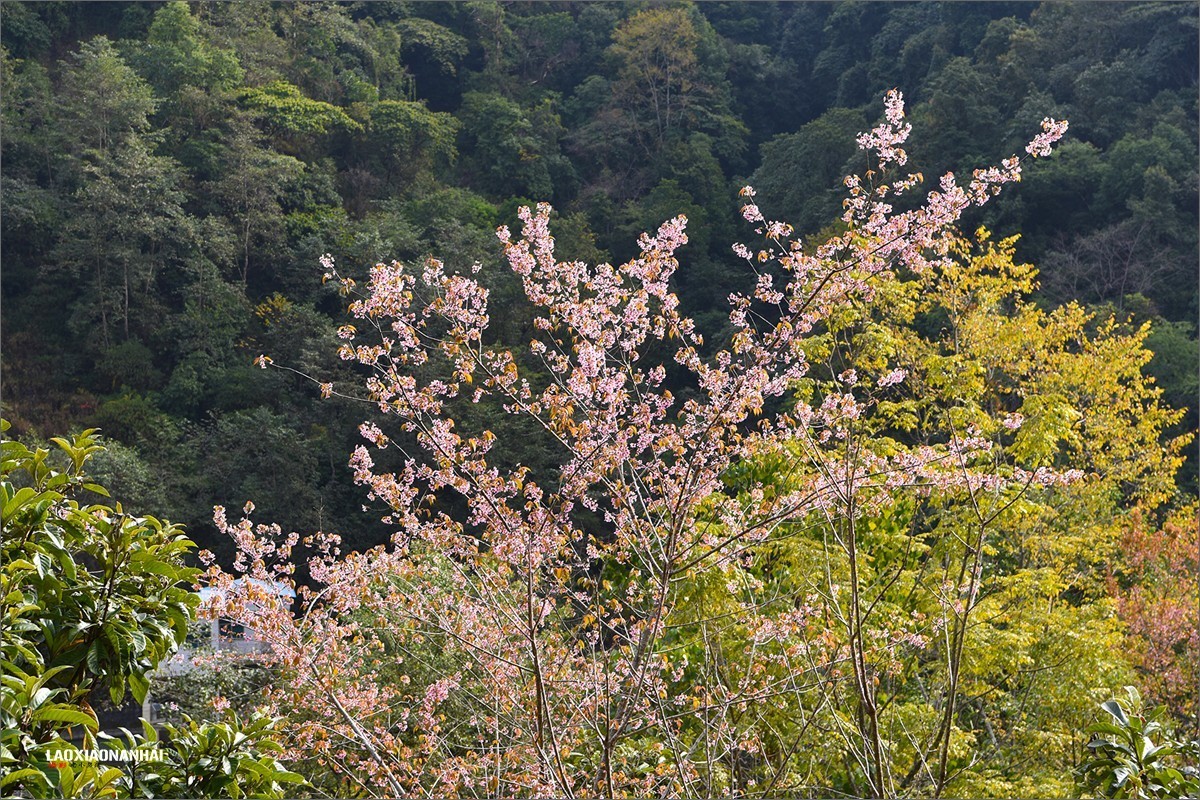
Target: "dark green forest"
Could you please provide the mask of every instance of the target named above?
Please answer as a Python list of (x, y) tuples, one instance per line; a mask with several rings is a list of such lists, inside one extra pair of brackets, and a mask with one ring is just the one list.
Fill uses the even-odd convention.
[[(754, 185), (764, 214), (791, 222), (805, 236), (832, 230), (840, 215), (841, 176), (860, 167), (853, 137), (879, 117), (886, 89), (904, 91), (914, 127), (912, 163), (927, 175), (971, 169), (1022, 147), (1044, 116), (1070, 119), (1070, 135), (1054, 157), (1034, 163), (1006, 200), (967, 220), (1004, 236), (1020, 233), (1015, 256), (1040, 268), (1038, 299), (1052, 307), (1074, 299), (1129, 327), (1151, 322), (1149, 370), (1172, 406), (1190, 409), (1171, 435), (1197, 426), (1197, 5), (1193, 3), (455, 3), (15, 3), (2, 5), (2, 402), (16, 436), (30, 439), (96, 426), (111, 440), (92, 468), (117, 499), (182, 523), (200, 546), (227, 553), (211, 524), (212, 506), (254, 499), (262, 515), (290, 530), (337, 529), (355, 549), (386, 540), (345, 466), (365, 407), (321, 398), (316, 384), (290, 372), (254, 368), (258, 354), (320, 379), (354, 384), (353, 369), (337, 359), (334, 329), (345, 320), (345, 299), (321, 281), (320, 256), (329, 252), (343, 275), (361, 278), (375, 261), (416, 260), (435, 253), (454, 269), (478, 263), (493, 292), (494, 335), (515, 342), (529, 337), (495, 227), (515, 224), (518, 206), (551, 201), (560, 254), (593, 262), (630, 258), (639, 234), (682, 212), (691, 221), (676, 288), (707, 341), (720, 342), (728, 324), (726, 298), (746, 277), (729, 245), (740, 235), (738, 187)], [(538, 464), (538, 442), (532, 438), (513, 463)], [(1180, 484), (1195, 485), (1194, 456)]]

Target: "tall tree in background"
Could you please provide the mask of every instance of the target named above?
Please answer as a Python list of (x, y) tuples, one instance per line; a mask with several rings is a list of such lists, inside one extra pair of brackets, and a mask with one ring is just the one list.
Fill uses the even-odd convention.
[(261, 144), (262, 135), (245, 116), (231, 115), (227, 121), (228, 134), (221, 139), (224, 151), (220, 160), (221, 177), (214, 182), (212, 195), (235, 227), (239, 252), (239, 270), (241, 286), (246, 288), (250, 280), (252, 253), (265, 250), (268, 259), (280, 250), (285, 233), (285, 215), (280, 205), (289, 187), (304, 172), (304, 164), (293, 157), (277, 153)]
[(104, 350), (111, 346), (113, 328), (118, 328), (124, 341), (154, 325), (153, 319), (135, 317), (160, 303), (155, 284), (164, 265), (177, 264), (182, 251), (191, 245), (191, 220), (182, 212), (183, 193), (179, 187), (178, 167), (171, 158), (153, 155), (146, 143), (135, 138), (112, 149), (96, 152), (81, 168), (84, 184), (75, 194), (73, 212), (57, 252), (60, 261), (77, 275), (93, 281), (94, 290), (84, 297), (76, 309), (74, 323), (81, 331), (99, 322)]
[(111, 42), (102, 35), (83, 44), (67, 66), (63, 77), (62, 92), (63, 96), (62, 121), (70, 133), (74, 152), (83, 157), (93, 153), (104, 155), (129, 141), (147, 133), (150, 126), (149, 118), (157, 106), (149, 84), (126, 64)]
[(699, 130), (713, 135), (718, 150), (724, 157), (736, 156), (744, 145), (745, 127), (729, 110), (726, 56), (708, 22), (693, 9), (685, 7), (643, 9), (622, 22), (613, 32), (613, 41), (607, 52), (617, 65), (610, 102), (600, 119), (615, 132), (627, 137), (642, 151), (643, 157), (652, 159), (661, 152), (671, 137)]
[(78, 188), (73, 197), (72, 210), (56, 253), (61, 264), (92, 282), (94, 291), (75, 306), (74, 324), (82, 331), (98, 322), (103, 350), (112, 346), (114, 328), (128, 341), (137, 329), (134, 319), (139, 303), (155, 303), (157, 298), (152, 290), (162, 263), (171, 261), (171, 248), (187, 247), (191, 226), (182, 209), (183, 198), (178, 167), (171, 158), (154, 154), (149, 118), (156, 106), (149, 85), (126, 64), (109, 41), (100, 36), (80, 48), (64, 78), (63, 122), (72, 133), (74, 178)]
[(200, 19), (193, 15), (186, 2), (170, 2), (157, 11), (147, 33), (146, 40), (136, 51), (135, 60), (144, 76), (160, 97), (184, 102), (189, 94), (197, 90), (211, 93), (227, 91), (240, 84), (244, 75), (236, 57), (231, 51), (215, 47), (204, 33)]
[(687, 10), (679, 7), (641, 10), (617, 28), (610, 51), (619, 63), (614, 92), (614, 104), (631, 114), (635, 128), (645, 130), (643, 147), (659, 150), (672, 130), (686, 124), (695, 104), (700, 76), (696, 51), (699, 35)]

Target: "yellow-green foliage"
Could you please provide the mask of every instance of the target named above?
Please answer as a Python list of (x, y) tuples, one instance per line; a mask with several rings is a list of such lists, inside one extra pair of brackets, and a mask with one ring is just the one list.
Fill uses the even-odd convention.
[[(861, 422), (859, 445), (886, 456), (922, 445), (940, 445), (972, 429), (995, 443), (987, 470), (1010, 476), (1016, 468), (1081, 469), (1083, 477), (1053, 488), (1009, 488), (995, 495), (895, 489), (879, 506), (847, 519), (842, 512), (812, 513), (748, 552), (740, 564), (723, 563), (677, 589), (671, 620), (678, 648), (671, 656), (705, 651), (688, 643), (719, 642), (723, 663), (690, 664), (683, 682), (736, 689), (746, 678), (774, 672), (781, 695), (736, 723), (741, 736), (759, 747), (742, 771), (722, 778), (730, 786), (819, 787), (857, 793), (865, 786), (852, 756), (862, 705), (847, 663), (852, 623), (850, 536), (857, 542), (854, 563), (864, 613), (862, 627), (890, 780), (900, 794), (928, 794), (936, 782), (938, 729), (949, 694), (956, 696), (943, 793), (952, 796), (1068, 796), (1097, 704), (1134, 678), (1123, 626), (1105, 587), (1124, 517), (1133, 507), (1150, 510), (1170, 500), (1186, 437), (1164, 435), (1181, 415), (1160, 404), (1160, 392), (1142, 372), (1151, 355), (1144, 346), (1149, 327), (1130, 329), (1118, 320), (1099, 321), (1076, 304), (1048, 311), (1027, 299), (1036, 286), (1036, 269), (1013, 261), (1016, 237), (995, 241), (982, 228), (972, 240), (959, 239), (943, 263), (923, 274), (894, 276), (878, 283), (873, 298), (844, 308), (807, 348), (812, 369), (796, 396), (816, 406), (847, 364), (858, 368), (860, 387), (898, 366), (909, 373), (900, 385), (878, 395)], [(802, 606), (813, 606), (812, 623), (793, 631), (789, 640), (758, 645), (745, 627), (723, 623), (735, 595), (760, 601), (767, 617)], [(774, 476), (778, 492), (803, 485), (820, 467), (821, 451), (810, 443), (740, 466), (727, 477), (732, 488), (749, 476)], [(962, 585), (959, 564), (972, 569), (979, 549), (978, 595), (971, 601), (947, 588)], [(948, 657), (961, 627), (962, 653), (952, 689)], [(797, 645), (809, 657), (772, 662), (764, 655)], [(849, 452), (850, 445), (833, 441), (825, 453)]]

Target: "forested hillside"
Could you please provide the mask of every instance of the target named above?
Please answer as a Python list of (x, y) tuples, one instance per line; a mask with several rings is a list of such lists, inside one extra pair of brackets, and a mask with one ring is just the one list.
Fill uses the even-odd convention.
[[(1169, 796), (1200, 791), (1197, 470), (1200, 11), (1195, 3), (473, 2), (0, 3), (3, 480), (2, 641), (1, 788), (33, 796), (868, 797)], [(157, 696), (169, 721), (120, 747), (167, 751), (167, 765), (149, 772), (64, 766), (59, 750), (102, 727), (94, 708)], [(180, 646), (207, 656), (161, 670)]]
[[(1055, 158), (1030, 170), (1010, 202), (979, 219), (1002, 235), (1021, 234), (1016, 256), (1040, 266), (1040, 297), (1055, 304), (1072, 298), (1153, 323), (1150, 371), (1195, 426), (1197, 278), (1197, 13), (1193, 4), (862, 3), (648, 4), (568, 3), (3, 3), (3, 393), (16, 432), (45, 435), (90, 424), (117, 442), (102, 465), (119, 494), (182, 522), (207, 545), (211, 505), (249, 496), (283, 525), (308, 530), (335, 522), (359, 546), (383, 535), (364, 521), (344, 463), (360, 409), (319, 401), (306, 383), (252, 370), (256, 354), (326, 377), (339, 374), (331, 336), (344, 302), (320, 280), (319, 256), (328, 252), (353, 276), (380, 260), (412, 260), (434, 252), (459, 267), (479, 260), (500, 291), (507, 291), (493, 230), (529, 201), (552, 201), (562, 253), (592, 261), (628, 258), (637, 235), (682, 212), (692, 221), (676, 288), (711, 342), (723, 335), (725, 298), (742, 277), (734, 253), (737, 187), (751, 182), (765, 211), (809, 235), (837, 221), (841, 176), (857, 165), (852, 136), (875, 117), (885, 88), (906, 92), (918, 141), (911, 159), (926, 175), (977, 167), (985, 155), (1012, 150), (1045, 114), (1071, 119), (1071, 136)], [(499, 319), (504, 336), (520, 337), (518, 321)]]

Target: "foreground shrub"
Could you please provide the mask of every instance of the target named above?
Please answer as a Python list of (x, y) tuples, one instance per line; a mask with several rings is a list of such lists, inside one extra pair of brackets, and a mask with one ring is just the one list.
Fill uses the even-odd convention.
[[(192, 544), (175, 525), (100, 502), (108, 492), (87, 478), (87, 460), (103, 448), (92, 429), (70, 439), (52, 439), (59, 453), (7, 440), (0, 445), (0, 494), (4, 535), (0, 563), (0, 615), (5, 629), (0, 645), (0, 789), (30, 797), (283, 797), (285, 784), (303, 783), (276, 760), (278, 721), (269, 717), (167, 726), (164, 742), (148, 724), (142, 736), (127, 735), (119, 742), (100, 734), (93, 706), (102, 695), (118, 706), (131, 694), (138, 703), (146, 698), (151, 672), (181, 644), (200, 599), (190, 586), (198, 571), (184, 564)], [(114, 763), (82, 759), (81, 750), (161, 750), (161, 761), (118, 760)]]

